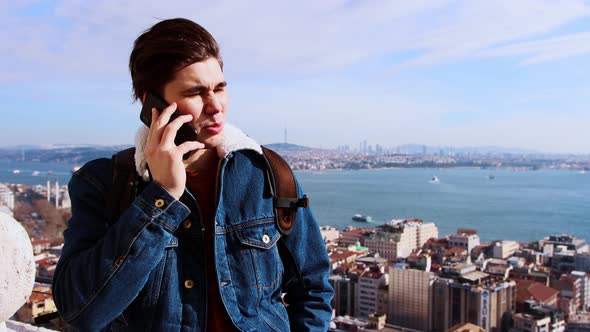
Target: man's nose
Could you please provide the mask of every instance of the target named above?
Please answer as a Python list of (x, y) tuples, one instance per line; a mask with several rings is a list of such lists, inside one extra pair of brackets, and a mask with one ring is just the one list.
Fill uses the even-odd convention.
[(212, 93), (208, 96), (204, 111), (208, 114), (213, 114), (221, 112), (223, 108), (220, 98), (214, 93)]

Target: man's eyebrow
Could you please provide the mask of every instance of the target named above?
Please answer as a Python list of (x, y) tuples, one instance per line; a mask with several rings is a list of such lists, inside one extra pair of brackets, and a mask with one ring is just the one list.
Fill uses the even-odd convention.
[[(193, 94), (199, 94), (208, 89), (207, 86), (201, 84), (197, 84), (182, 91), (183, 96), (184, 95)], [(226, 81), (222, 81), (215, 86), (215, 88), (222, 88), (227, 86), (227, 82)]]
[(182, 91), (182, 94), (186, 95), (189, 94), (199, 94), (206, 90), (207, 90), (207, 88), (206, 86), (201, 84), (197, 84), (197, 85), (192, 86)]

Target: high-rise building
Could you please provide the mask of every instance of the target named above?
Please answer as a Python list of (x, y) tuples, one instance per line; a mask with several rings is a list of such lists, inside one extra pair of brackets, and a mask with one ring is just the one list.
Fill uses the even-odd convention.
[(473, 271), (454, 278), (440, 278), (435, 281), (433, 287), (433, 300), (432, 331), (441, 332), (446, 331), (453, 326), (469, 322), (478, 325), (488, 332), (500, 332), (507, 323), (506, 317), (515, 311), (515, 285), (514, 281), (498, 282), (492, 280), (484, 273), (477, 271)]
[(563, 274), (560, 276), (552, 276), (550, 283), (550, 287), (560, 292), (559, 296), (562, 299), (568, 299), (572, 309), (571, 311), (576, 311), (583, 306), (583, 284), (584, 278), (580, 278), (569, 274)]
[(580, 285), (581, 307), (582, 311), (590, 311), (590, 275), (584, 272), (578, 271), (574, 271), (570, 274), (573, 278), (580, 279)]
[(381, 290), (383, 287), (388, 285), (388, 274), (384, 273), (379, 267), (370, 267), (367, 271), (363, 272), (359, 278), (359, 293), (357, 298), (358, 304), (358, 317), (367, 317), (372, 313), (378, 312), (380, 306), (379, 301)]
[(353, 274), (348, 276), (336, 275), (331, 275), (329, 278), (329, 282), (334, 289), (334, 297), (332, 302), (332, 306), (335, 311), (336, 316), (354, 316), (355, 311), (356, 293), (358, 293), (358, 276)]
[(432, 287), (434, 280), (434, 275), (429, 272), (409, 268), (408, 264), (396, 264), (389, 267), (389, 299), (388, 322), (400, 326), (423, 331), (427, 331), (431, 330), (432, 293)]
[(414, 219), (412, 220), (405, 220), (393, 221), (376, 228), (376, 233), (371, 235), (365, 241), (365, 245), (372, 251), (378, 252), (381, 257), (391, 260), (401, 257), (406, 257), (414, 250), (421, 248), (429, 239), (438, 237), (438, 230), (435, 224), (431, 223), (425, 223), (421, 220)]

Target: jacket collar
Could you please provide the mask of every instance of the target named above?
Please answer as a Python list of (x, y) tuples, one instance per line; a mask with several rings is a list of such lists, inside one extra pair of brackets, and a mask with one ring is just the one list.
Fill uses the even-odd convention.
[[(262, 155), (262, 147), (238, 128), (226, 123), (223, 133), (224, 137), (222, 143), (216, 148), (219, 158), (222, 159), (226, 157), (229, 153), (240, 150), (253, 150)], [(148, 129), (144, 124), (137, 131), (135, 139), (135, 168), (144, 181), (149, 181), (149, 173), (147, 169), (147, 163), (144, 155), (144, 151), (147, 139)]]

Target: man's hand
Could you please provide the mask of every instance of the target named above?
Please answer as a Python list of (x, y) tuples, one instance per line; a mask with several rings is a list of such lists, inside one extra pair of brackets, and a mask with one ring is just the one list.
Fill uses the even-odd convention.
[(153, 179), (169, 192), (174, 198), (179, 199), (183, 193), (186, 185), (186, 175), (185, 166), (183, 162), (183, 155), (191, 151), (204, 148), (204, 144), (196, 141), (188, 141), (176, 146), (174, 142), (177, 132), (182, 125), (192, 120), (193, 116), (189, 114), (179, 116), (169, 123), (170, 118), (177, 108), (177, 104), (173, 102), (159, 114), (156, 108), (152, 109), (152, 124), (148, 132), (147, 142), (144, 153)]

